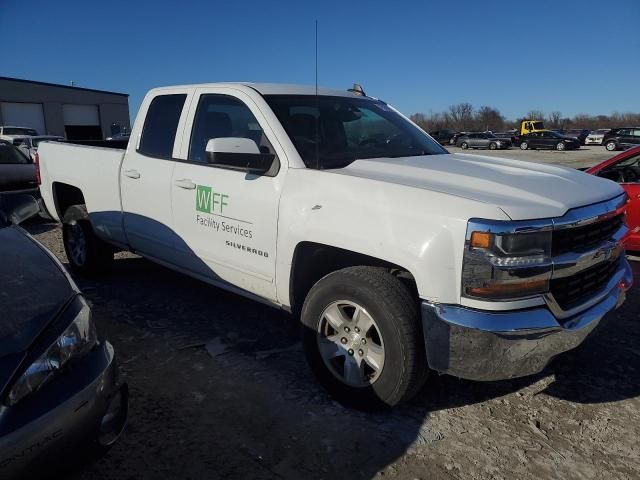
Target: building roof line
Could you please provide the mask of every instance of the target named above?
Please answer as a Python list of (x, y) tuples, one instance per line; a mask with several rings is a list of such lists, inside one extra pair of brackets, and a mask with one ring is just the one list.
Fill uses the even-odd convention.
[(20, 82), (39, 85), (71, 89), (75, 90), (84, 91), (107, 94), (116, 95), (128, 97), (130, 94), (109, 91), (79, 87), (52, 83), (30, 80), (0, 76), (0, 80), (4, 80)]

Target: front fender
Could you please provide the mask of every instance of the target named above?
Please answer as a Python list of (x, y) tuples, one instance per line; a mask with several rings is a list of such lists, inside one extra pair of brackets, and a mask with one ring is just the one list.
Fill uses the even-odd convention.
[(335, 247), (376, 258), (400, 266), (412, 274), (415, 279), (420, 297), (429, 301), (441, 303), (459, 303), (462, 257), (467, 221), (472, 217), (508, 219), (504, 213), (494, 206), (438, 192), (358, 177), (342, 175), (327, 170), (291, 169), (280, 202), (276, 273), (277, 300), (285, 306), (290, 306), (290, 280), (292, 273), (292, 260), (297, 246), (302, 242), (313, 242)]

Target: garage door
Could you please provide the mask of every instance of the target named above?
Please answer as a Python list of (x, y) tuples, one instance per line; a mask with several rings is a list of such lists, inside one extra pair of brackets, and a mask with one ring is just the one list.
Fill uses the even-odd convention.
[(2, 124), (9, 126), (27, 127), (35, 129), (38, 133), (43, 135), (47, 133), (45, 128), (45, 124), (42, 104), (36, 103), (21, 103), (1, 102), (0, 108), (2, 115)]
[(66, 138), (76, 140), (98, 140), (102, 139), (102, 134), (100, 126), (98, 105), (63, 104), (63, 116)]

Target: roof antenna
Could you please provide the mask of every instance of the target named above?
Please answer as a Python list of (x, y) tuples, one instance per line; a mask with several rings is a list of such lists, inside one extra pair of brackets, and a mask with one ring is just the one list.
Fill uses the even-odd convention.
[(320, 114), (318, 96), (318, 21), (316, 18), (315, 23), (315, 96), (316, 110), (317, 114), (315, 118), (315, 143), (316, 165), (316, 169), (320, 169), (319, 162), (319, 120)]

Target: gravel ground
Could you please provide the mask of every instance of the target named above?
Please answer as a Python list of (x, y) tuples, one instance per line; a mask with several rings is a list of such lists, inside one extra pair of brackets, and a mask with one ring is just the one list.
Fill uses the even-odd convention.
[(579, 150), (568, 151), (544, 150), (529, 150), (523, 151), (516, 147), (506, 150), (471, 149), (463, 150), (457, 147), (445, 146), (451, 153), (466, 153), (502, 157), (530, 161), (538, 163), (551, 163), (558, 164), (575, 168), (584, 168), (593, 166), (622, 152), (619, 151), (615, 152), (609, 152), (602, 146), (591, 145), (583, 146)]
[[(130, 254), (119, 254), (111, 274), (97, 280), (75, 278), (91, 303), (100, 330), (114, 345), (131, 391), (131, 420), (121, 441), (103, 457), (83, 464), (71, 480), (244, 478), (251, 479), (456, 479), (621, 478), (640, 479), (640, 298), (637, 285), (622, 308), (579, 348), (560, 357), (543, 373), (530, 378), (481, 384), (433, 374), (425, 389), (411, 403), (386, 414), (367, 414), (348, 410), (333, 402), (312, 378), (301, 351), (296, 323), (286, 314), (193, 280)], [(53, 224), (33, 224), (27, 228), (65, 262), (59, 227)], [(636, 284), (640, 283), (640, 261), (633, 264)]]

